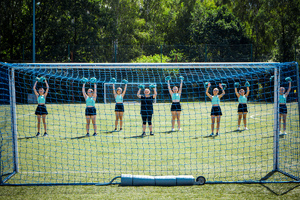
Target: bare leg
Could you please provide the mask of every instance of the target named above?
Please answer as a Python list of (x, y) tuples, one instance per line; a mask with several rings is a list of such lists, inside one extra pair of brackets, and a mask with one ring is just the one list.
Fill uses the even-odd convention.
[(177, 121), (178, 129), (180, 129), (180, 117), (181, 111), (177, 111)]
[(217, 131), (215, 132), (219, 133), (220, 123), (221, 116), (219, 114), (217, 117), (217, 129), (216, 127)]
[(172, 112), (172, 129), (174, 129), (176, 116), (176, 111), (172, 111), (171, 114)]
[(211, 117), (212, 124), (211, 122), (211, 127), (212, 133), (214, 133), (214, 129), (215, 117), (213, 114)]
[(243, 114), (242, 116), (242, 112), (238, 112), (238, 127), (240, 127), (241, 121)]
[(86, 116), (86, 130), (88, 134), (89, 132), (90, 118), (90, 116)]
[(123, 121), (123, 112), (119, 112), (120, 128), (121, 129), (122, 129)]
[(42, 117), (44, 128), (44, 132), (47, 132), (46, 117), (46, 115), (42, 115)]
[(246, 116), (247, 118), (247, 113), (244, 113), (243, 116), (244, 127), (246, 128), (247, 126), (247, 121)]
[(116, 130), (118, 126), (119, 112), (115, 112), (116, 116), (115, 124), (115, 128)]
[(282, 115), (284, 114), (279, 114), (279, 131), (281, 131), (281, 123)]
[(39, 133), (40, 131), (40, 125), (41, 119), (41, 115), (37, 115), (38, 125), (37, 123), (38, 131)]
[(94, 115), (92, 116), (92, 120), (94, 131), (95, 134), (97, 130), (96, 119), (96, 115)]
[(286, 120), (287, 114), (283, 114), (283, 130), (285, 133), (286, 129)]
[(153, 129), (151, 124), (150, 126), (149, 124), (149, 131), (152, 132), (152, 128)]

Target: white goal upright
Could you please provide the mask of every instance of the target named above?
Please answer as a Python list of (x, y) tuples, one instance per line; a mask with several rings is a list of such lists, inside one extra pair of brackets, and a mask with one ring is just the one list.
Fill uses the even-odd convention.
[[(205, 176), (207, 183), (263, 183), (300, 182), (299, 147), (300, 140), (299, 125), (299, 75), (298, 62), (288, 63), (172, 63), (134, 64), (68, 63), (18, 64), (0, 63), (0, 179), (1, 185), (89, 185), (110, 183), (123, 174), (160, 176), (181, 175)], [(142, 136), (141, 100), (137, 97), (138, 85), (156, 85), (157, 94), (153, 108), (152, 123), (154, 135), (150, 135), (147, 123), (146, 135)], [(44, 77), (50, 87), (45, 102), (48, 113), (45, 117), (48, 136), (43, 136), (44, 130), (43, 121), (40, 122), (42, 135), (36, 137), (38, 121), (35, 113), (37, 106), (36, 97), (32, 89), (38, 77)], [(84, 89), (94, 89), (93, 77), (97, 86), (97, 98), (95, 102), (97, 132), (97, 136), (86, 137), (86, 102), (82, 94), (83, 78), (89, 80)], [(129, 82), (124, 99), (123, 130), (115, 132), (115, 101), (112, 89), (112, 78), (116, 79), (115, 87), (124, 87), (123, 78)], [(180, 101), (181, 106), (180, 121), (176, 118), (174, 131), (172, 131), (172, 98), (169, 92), (166, 77), (170, 78), (170, 87), (180, 87), (181, 79), (183, 79)], [(220, 96), (225, 91), (219, 103), (223, 116), (214, 118), (214, 136), (212, 136), (212, 102), (205, 92), (209, 82), (211, 86), (207, 92), (213, 96), (214, 88), (218, 89)], [(242, 88), (247, 93), (248, 87), (246, 125), (245, 131), (243, 118), (238, 130), (238, 111), (239, 101), (235, 89), (239, 92)], [(42, 79), (38, 79), (37, 90), (42, 88), (46, 91), (46, 84)], [(283, 94), (285, 97), (287, 114), (282, 114)], [(218, 134), (216, 137), (216, 127), (220, 118)], [(181, 132), (176, 128), (179, 121), (181, 126)], [(282, 95), (281, 87), (286, 88)], [(285, 125), (282, 121), (286, 115)], [(90, 131), (94, 130), (91, 123)], [(289, 81), (292, 85), (289, 91)], [(152, 88), (149, 95), (153, 95)], [(144, 96), (144, 89), (140, 92)]]

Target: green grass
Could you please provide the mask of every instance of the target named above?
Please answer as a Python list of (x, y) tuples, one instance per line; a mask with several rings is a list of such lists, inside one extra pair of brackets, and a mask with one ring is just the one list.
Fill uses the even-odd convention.
[[(235, 199), (260, 199), (258, 200), (267, 199), (283, 199), (296, 200), (300, 198), (300, 186), (284, 195), (278, 196), (274, 194), (259, 184), (209, 184), (211, 185), (182, 187), (120, 187), (115, 185), (111, 186), (34, 186), (36, 187), (28, 186), (17, 187), (13, 186), (4, 186), (0, 187), (0, 199), (11, 200), (9, 199), (15, 200), (20, 199), (24, 200), (43, 199), (226, 199), (230, 200)], [(274, 184), (270, 186), (275, 192), (280, 194), (295, 186), (290, 184)]]
[[(237, 122), (237, 103), (221, 103), (223, 115), (221, 121), (220, 137), (212, 138), (205, 138), (210, 132), (210, 103), (182, 103), (183, 112), (181, 116), (182, 132), (168, 132), (171, 128), (171, 121), (170, 104), (155, 104), (154, 109), (154, 130), (155, 136), (140, 138), (141, 130), (141, 118), (139, 114), (139, 104), (125, 104), (124, 125), (124, 132), (110, 133), (114, 128), (114, 104), (96, 104), (97, 111), (98, 137), (85, 137), (85, 118), (84, 114), (85, 104), (47, 104), (48, 113), (47, 120), (49, 137), (34, 137), (36, 133), (36, 118), (34, 114), (36, 105), (17, 105), (18, 127), (18, 147), (20, 172), (7, 182), (11, 184), (36, 183), (99, 183), (108, 182), (113, 178), (122, 174), (147, 175), (172, 175), (187, 174), (196, 177), (203, 174), (209, 182), (220, 181), (258, 181), (273, 169), (273, 104), (247, 104), (250, 111), (248, 115), (248, 131), (236, 132)], [(147, 194), (152, 198), (160, 197), (171, 198), (177, 197), (181, 194), (184, 199), (190, 193), (195, 199), (204, 193), (210, 193), (215, 189), (220, 191), (213, 197), (217, 198), (226, 190), (228, 197), (249, 197), (249, 193), (263, 191), (264, 195), (270, 195), (270, 192), (258, 185), (231, 185), (208, 185), (201, 187), (148, 187), (126, 188), (112, 186), (98, 187), (90, 186), (38, 187), (37, 189), (45, 192), (46, 197), (50, 197), (50, 190), (62, 193), (61, 197), (72, 198), (72, 194), (64, 194), (64, 190), (73, 190), (77, 193), (82, 193), (83, 197), (89, 197), (89, 191), (109, 191), (111, 197), (118, 197), (119, 193), (134, 198), (129, 194), (133, 191), (142, 198), (147, 198)], [(280, 140), (280, 167), (285, 171), (299, 177), (299, 152), (298, 147), (299, 143), (298, 114), (297, 104), (293, 103), (288, 105), (287, 129), (288, 135)], [(282, 176), (276, 176), (271, 180), (278, 181), (290, 180)], [(19, 191), (23, 188), (37, 188), (35, 187), (17, 187)], [(105, 194), (100, 194), (96, 197), (106, 198)], [(7, 154), (11, 151), (8, 141)], [(12, 187), (1, 187), (8, 191)], [(38, 198), (39, 192), (35, 193)]]

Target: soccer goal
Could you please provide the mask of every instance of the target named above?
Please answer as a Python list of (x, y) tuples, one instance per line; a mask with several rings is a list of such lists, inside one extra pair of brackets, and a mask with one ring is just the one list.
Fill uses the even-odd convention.
[[(300, 142), (299, 99), (299, 71), (297, 62), (288, 63), (213, 63), (121, 64), (95, 64), (70, 63), (16, 64), (0, 63), (0, 104), (0, 185), (89, 185), (110, 183), (123, 174), (159, 176), (176, 176), (181, 175), (204, 176), (207, 183), (259, 183), (300, 182), (299, 146)], [(151, 136), (148, 122), (143, 136), (142, 100), (136, 95), (143, 84), (150, 92), (149, 96), (154, 95), (154, 89), (149, 85), (155, 85), (157, 96), (153, 105), (152, 126)], [(116, 87), (124, 88), (123, 79), (128, 80), (128, 87), (123, 99), (124, 103), (123, 124), (122, 131), (114, 131), (116, 118), (115, 107), (111, 78), (116, 78)], [(83, 81), (85, 85), (85, 91), (95, 93), (96, 84), (97, 96), (94, 107), (97, 111), (95, 122), (97, 126), (96, 136), (87, 136), (86, 102), (82, 93)], [(44, 99), (48, 114), (36, 114), (38, 103), (43, 106)], [(46, 98), (36, 96), (33, 90), (35, 82), (37, 92), (41, 96), (47, 92), (47, 83), (49, 88)], [(36, 116), (40, 116), (40, 135), (38, 135), (38, 120)], [(90, 121), (89, 131), (93, 133), (94, 127)], [(145, 95), (145, 90), (141, 89), (140, 95)]]

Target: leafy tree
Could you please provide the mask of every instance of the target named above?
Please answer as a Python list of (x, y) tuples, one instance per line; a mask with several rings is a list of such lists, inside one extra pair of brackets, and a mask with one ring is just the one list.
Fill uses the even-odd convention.
[[(228, 10), (226, 6), (221, 6), (215, 9), (208, 9), (203, 6), (199, 4), (197, 6), (192, 14), (192, 21), (189, 28), (190, 32), (191, 43), (195, 45), (206, 44), (210, 46), (205, 45), (206, 50), (205, 51), (206, 56), (211, 54), (209, 61), (236, 61), (236, 55), (242, 56), (242, 52), (240, 51), (239, 44), (249, 44), (250, 40), (246, 36), (244, 27), (240, 20), (236, 17)], [(250, 51), (245, 53), (250, 57)], [(207, 49), (208, 46), (211, 49)], [(218, 55), (218, 57), (214, 56)]]

